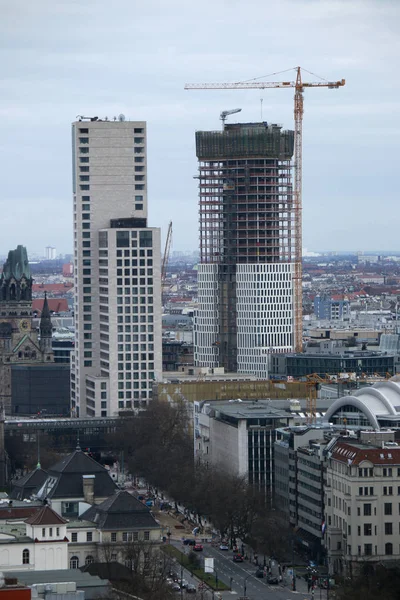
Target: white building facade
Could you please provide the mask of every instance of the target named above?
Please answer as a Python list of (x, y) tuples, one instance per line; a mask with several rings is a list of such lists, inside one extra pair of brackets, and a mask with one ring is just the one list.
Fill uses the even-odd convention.
[(325, 498), (326, 524), (325, 542), (330, 573), (345, 574), (349, 576), (356, 573), (363, 564), (399, 560), (400, 556), (400, 526), (399, 522), (400, 506), (400, 448), (394, 443), (385, 444), (380, 448), (371, 446), (369, 439), (375, 437), (373, 432), (367, 432), (364, 444), (341, 440), (334, 447), (327, 464)]
[(145, 122), (101, 121), (95, 118), (72, 123), (74, 215), (75, 334), (75, 349), (71, 357), (71, 411), (74, 416), (113, 416), (124, 410), (138, 409), (146, 405), (151, 397), (151, 383), (161, 376), (162, 363), (161, 350), (161, 330), (160, 229), (147, 227), (147, 158)]

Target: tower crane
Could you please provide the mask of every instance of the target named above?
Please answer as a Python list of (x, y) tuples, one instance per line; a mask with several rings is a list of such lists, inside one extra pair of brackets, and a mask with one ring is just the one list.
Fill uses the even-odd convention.
[(165, 283), (166, 277), (166, 272), (168, 264), (170, 251), (172, 240), (172, 220), (169, 223), (166, 240), (163, 258), (162, 260), (161, 277), (161, 281), (162, 293), (164, 290)]
[(294, 143), (295, 147), (293, 199), (292, 203), (295, 223), (294, 230), (295, 241), (294, 258), (294, 319), (295, 323), (294, 340), (294, 347), (296, 352), (302, 352), (302, 223), (301, 219), (302, 207), (302, 128), (304, 108), (303, 101), (303, 93), (305, 88), (324, 87), (331, 89), (337, 89), (345, 85), (345, 79), (334, 81), (302, 82), (302, 67), (296, 67), (296, 81), (273, 82), (252, 80), (233, 83), (197, 83), (184, 85), (186, 90), (221, 89), (268, 89), (272, 88), (281, 89), (291, 88), (295, 89), (294, 98)]
[(220, 114), (220, 118), (222, 122), (222, 126), (224, 130), (224, 127), (227, 116), (241, 112), (242, 109), (240, 108), (235, 108), (237, 109), (226, 110), (221, 112)]

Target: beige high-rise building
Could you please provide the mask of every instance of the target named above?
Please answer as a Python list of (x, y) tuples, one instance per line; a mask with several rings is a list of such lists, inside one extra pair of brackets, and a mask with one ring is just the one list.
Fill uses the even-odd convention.
[(146, 405), (151, 397), (152, 381), (160, 379), (162, 367), (161, 340), (161, 268), (160, 229), (147, 227), (147, 167), (146, 122), (109, 121), (83, 117), (72, 125), (74, 219), (75, 315), (75, 349), (71, 358), (71, 409), (74, 416), (113, 416), (124, 410), (138, 409)]

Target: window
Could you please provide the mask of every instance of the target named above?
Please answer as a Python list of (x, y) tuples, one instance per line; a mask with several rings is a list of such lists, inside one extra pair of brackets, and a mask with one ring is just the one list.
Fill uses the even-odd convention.
[(136, 203), (135, 206), (135, 210), (143, 210), (143, 204), (139, 203)]
[(368, 556), (372, 555), (372, 544), (364, 544), (364, 554)]
[(77, 536), (77, 532), (72, 532), (71, 535), (71, 542), (77, 542), (78, 540)]
[(364, 526), (364, 535), (367, 536), (371, 536), (372, 534), (372, 524), (369, 523), (365, 523)]
[(371, 504), (364, 504), (364, 510), (363, 512), (364, 516), (371, 516), (372, 512), (371, 508)]
[(117, 540), (117, 534), (116, 532), (112, 532), (111, 535), (111, 542), (116, 542)]
[(22, 564), (29, 564), (30, 562), (30, 554), (29, 549), (24, 549), (22, 553)]
[(45, 528), (42, 528), (42, 537), (45, 537), (46, 533), (44, 532), (46, 532)]
[(392, 555), (393, 553), (393, 546), (391, 542), (385, 544), (385, 554), (388, 555)]
[(92, 532), (87, 532), (86, 535), (86, 541), (88, 542), (92, 542)]
[(392, 477), (392, 468), (383, 468), (383, 476), (386, 477)]
[(116, 240), (117, 244), (117, 247), (129, 247), (130, 245), (130, 232), (128, 231), (117, 231)]
[(56, 536), (59, 537), (60, 533), (60, 529), (58, 526), (56, 529)]
[(139, 244), (141, 248), (148, 247), (152, 247), (152, 231), (140, 231), (139, 234)]
[(70, 569), (78, 569), (79, 567), (79, 557), (75, 556), (72, 556), (70, 560)]
[(392, 503), (384, 503), (384, 514), (387, 515), (392, 515)]
[(85, 560), (85, 565), (89, 565), (93, 563), (94, 561), (94, 560), (93, 556), (89, 555), (88, 555)]
[(52, 537), (53, 535), (53, 529), (51, 526), (49, 529), (49, 537)]
[(391, 523), (385, 523), (385, 535), (392, 535), (393, 533), (393, 524)]
[(150, 533), (149, 531), (145, 531), (144, 534), (144, 540), (148, 541), (150, 538)]
[(131, 541), (133, 540), (133, 536), (131, 532), (123, 532), (123, 541), (126, 542)]

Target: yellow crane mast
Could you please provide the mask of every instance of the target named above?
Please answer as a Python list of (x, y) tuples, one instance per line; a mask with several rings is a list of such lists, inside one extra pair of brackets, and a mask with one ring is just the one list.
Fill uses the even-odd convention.
[[(166, 272), (168, 264), (170, 251), (172, 240), (172, 221), (169, 222), (164, 252), (162, 261), (161, 274), (161, 281), (162, 295), (164, 296), (164, 291), (166, 276)], [(164, 298), (163, 299), (163, 305), (164, 303)]]
[(252, 80), (233, 83), (197, 83), (184, 85), (186, 90), (249, 89), (282, 89), (291, 88), (295, 89), (294, 99), (295, 147), (293, 201), (295, 246), (294, 251), (294, 319), (295, 324), (294, 339), (294, 347), (296, 352), (302, 352), (303, 348), (302, 339), (302, 213), (302, 127), (304, 108), (303, 92), (305, 88), (324, 87), (331, 89), (337, 89), (345, 85), (345, 79), (335, 81), (303, 82), (301, 67), (296, 67), (296, 80), (279, 82), (261, 81)]

